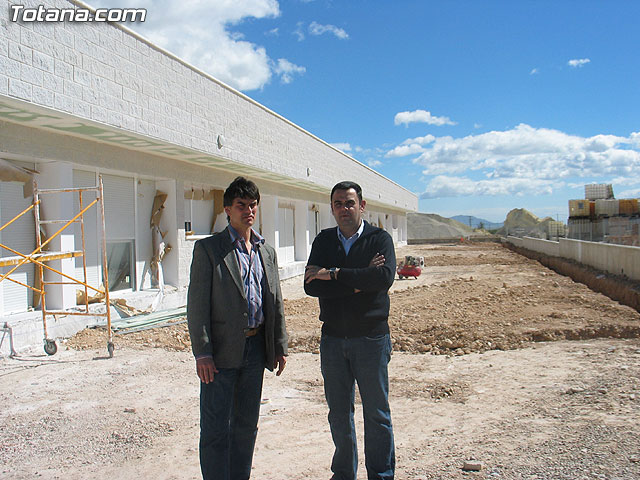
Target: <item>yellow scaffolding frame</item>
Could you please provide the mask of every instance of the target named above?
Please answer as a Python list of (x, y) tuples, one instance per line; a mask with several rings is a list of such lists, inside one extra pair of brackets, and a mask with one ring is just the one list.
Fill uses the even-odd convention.
[[(36, 249), (28, 254), (21, 253), (6, 245), (0, 243), (0, 247), (11, 252), (17, 256), (0, 258), (0, 267), (14, 266), (8, 272), (0, 276), (0, 282), (8, 280), (39, 293), (39, 301), (41, 306), (44, 336), (44, 351), (51, 356), (57, 352), (57, 346), (54, 339), (49, 338), (47, 327), (47, 315), (55, 316), (79, 315), (106, 316), (108, 337), (107, 348), (110, 357), (113, 356), (114, 346), (111, 327), (110, 307), (104, 209), (102, 175), (98, 176), (98, 185), (90, 187), (52, 189), (38, 189), (37, 182), (33, 179), (33, 204), (28, 207), (8, 222), (0, 227), (0, 232), (33, 209), (35, 223)], [(84, 215), (90, 208), (99, 203), (102, 225), (102, 267), (104, 291), (87, 283), (86, 254), (84, 223)], [(59, 311), (46, 310), (46, 285), (82, 285), (84, 289), (84, 310), (79, 312)], [(41, 195), (60, 193), (73, 192), (78, 193), (79, 211), (71, 220), (41, 220), (40, 215)], [(62, 252), (41, 251), (49, 243), (71, 225), (79, 222), (81, 229), (81, 250)], [(82, 257), (83, 263), (83, 280), (78, 279), (64, 273), (46, 264), (46, 262), (76, 257)], [(39, 288), (25, 284), (8, 276), (25, 263), (32, 263), (36, 266)], [(105, 313), (89, 313), (88, 288), (105, 296)], [(41, 242), (40, 231), (42, 225), (61, 223), (65, 224), (45, 241)], [(70, 281), (61, 281), (57, 282), (44, 280), (44, 268)], [(88, 191), (96, 191), (97, 198), (84, 207), (82, 194)]]

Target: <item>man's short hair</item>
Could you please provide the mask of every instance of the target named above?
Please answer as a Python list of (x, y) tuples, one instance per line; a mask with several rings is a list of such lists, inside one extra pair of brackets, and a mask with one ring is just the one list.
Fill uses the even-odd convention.
[(242, 176), (238, 176), (233, 181), (226, 189), (223, 196), (223, 207), (231, 206), (235, 198), (243, 198), (255, 200), (259, 203), (260, 199), (260, 194), (257, 185), (252, 181)]
[(362, 191), (361, 187), (357, 183), (350, 181), (342, 181), (337, 184), (333, 187), (331, 192), (330, 199), (332, 200), (334, 192), (337, 190), (345, 190), (354, 189), (357, 194), (360, 204), (362, 201)]

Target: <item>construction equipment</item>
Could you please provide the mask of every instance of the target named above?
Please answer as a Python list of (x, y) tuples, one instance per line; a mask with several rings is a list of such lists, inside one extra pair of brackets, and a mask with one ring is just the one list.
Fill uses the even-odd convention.
[(412, 277), (416, 279), (421, 273), (421, 265), (423, 265), (423, 261), (419, 257), (411, 256), (405, 256), (403, 261), (400, 262), (397, 268), (397, 273), (400, 279)]
[[(21, 253), (6, 245), (0, 243), (0, 247), (11, 252), (16, 256), (0, 258), (0, 267), (13, 266), (8, 272), (0, 276), (0, 282), (8, 280), (32, 290), (36, 294), (41, 307), (44, 337), (44, 350), (49, 355), (54, 355), (57, 351), (56, 341), (49, 337), (47, 326), (47, 316), (53, 316), (56, 320), (58, 316), (77, 315), (105, 316), (107, 320), (107, 330), (108, 334), (107, 349), (111, 358), (115, 348), (112, 337), (109, 295), (108, 272), (102, 178), (100, 174), (97, 186), (90, 187), (51, 189), (38, 189), (37, 183), (33, 179), (33, 201), (31, 205), (1, 227), (0, 231), (8, 227), (19, 218), (33, 210), (35, 221), (36, 249), (28, 254)], [(100, 209), (102, 224), (102, 259), (103, 289), (89, 285), (87, 279), (86, 251), (84, 225), (84, 214), (95, 205)], [(69, 220), (42, 220), (40, 214), (41, 196), (65, 192), (78, 193), (79, 212)], [(79, 311), (58, 311), (46, 310), (46, 285), (75, 285), (84, 287), (84, 308)], [(81, 250), (55, 252), (43, 250), (50, 242), (74, 223), (79, 223), (81, 232)], [(48, 265), (47, 262), (82, 256), (83, 272), (82, 280), (66, 274)], [(8, 276), (25, 263), (33, 263), (36, 267), (36, 286), (28, 285)], [(90, 289), (104, 296), (105, 313), (89, 312), (88, 295)], [(42, 225), (58, 223), (64, 225), (43, 242), (40, 235)], [(83, 203), (83, 192), (94, 191), (98, 196), (85, 207)], [(45, 281), (44, 274), (45, 269), (63, 278), (59, 281)]]

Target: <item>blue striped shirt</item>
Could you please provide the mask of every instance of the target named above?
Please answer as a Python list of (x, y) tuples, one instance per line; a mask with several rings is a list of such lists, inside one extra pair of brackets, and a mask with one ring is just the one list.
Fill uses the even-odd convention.
[(229, 232), (233, 243), (240, 268), (244, 291), (247, 299), (249, 315), (247, 328), (255, 328), (261, 325), (264, 321), (264, 317), (262, 306), (264, 279), (264, 272), (259, 251), (259, 245), (265, 242), (264, 238), (257, 233), (252, 228), (251, 235), (251, 242), (252, 246), (251, 251), (248, 251), (244, 240), (232, 226), (228, 225)]

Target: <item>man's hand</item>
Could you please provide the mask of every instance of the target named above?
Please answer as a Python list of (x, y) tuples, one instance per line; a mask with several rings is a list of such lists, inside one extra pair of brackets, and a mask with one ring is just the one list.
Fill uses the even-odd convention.
[(281, 355), (280, 356), (276, 356), (274, 364), (274, 370), (277, 366), (277, 369), (276, 376), (280, 376), (284, 369), (285, 369), (286, 363), (286, 357), (285, 357)]
[(213, 357), (202, 357), (196, 360), (196, 364), (197, 374), (201, 381), (203, 383), (207, 384), (214, 381), (214, 373), (218, 373), (217, 369), (212, 358)]
[(308, 283), (316, 279), (321, 280), (329, 280), (331, 279), (329, 270), (325, 268), (313, 265), (308, 265), (305, 269), (305, 283)]
[(379, 253), (376, 253), (370, 262), (368, 266), (371, 267), (379, 267), (385, 264), (385, 256)]

